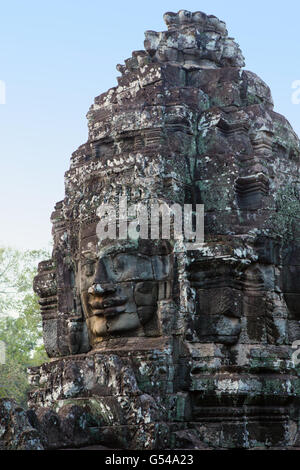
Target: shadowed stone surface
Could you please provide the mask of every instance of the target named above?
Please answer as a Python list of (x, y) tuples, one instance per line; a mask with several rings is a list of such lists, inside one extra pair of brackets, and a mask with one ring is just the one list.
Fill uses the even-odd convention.
[[(244, 59), (237, 43), (228, 36), (225, 24), (213, 16), (183, 11), (164, 15), (168, 32), (146, 31), (145, 51), (136, 51), (119, 69), (118, 85), (96, 98), (88, 113), (89, 139), (72, 155), (70, 168), (65, 177), (65, 199), (57, 204), (52, 215), (54, 244), (53, 258), (40, 264), (34, 287), (40, 298), (45, 347), (52, 361), (30, 371), (35, 389), (28, 398), (31, 411), (47, 448), (102, 446), (130, 449), (188, 448), (192, 449), (267, 448), (286, 448), (299, 446), (299, 371), (292, 359), (292, 343), (300, 338), (300, 317), (299, 166), (300, 142), (287, 120), (274, 111), (270, 89), (256, 74), (243, 70)], [(130, 204), (152, 202), (205, 204), (205, 243), (196, 250), (187, 251), (183, 241), (123, 240), (99, 241), (96, 232), (98, 222), (97, 209), (104, 202), (117, 209), (119, 196), (126, 196)]]
[(44, 444), (42, 436), (31, 421), (32, 412), (30, 411), (26, 412), (11, 399), (1, 399), (0, 400), (0, 450), (44, 450)]

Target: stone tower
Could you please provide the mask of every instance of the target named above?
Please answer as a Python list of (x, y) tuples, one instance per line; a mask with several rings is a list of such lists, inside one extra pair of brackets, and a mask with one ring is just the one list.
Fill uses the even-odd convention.
[[(225, 23), (213, 16), (181, 10), (163, 15), (169, 30), (162, 32), (146, 31), (145, 50), (136, 52), (119, 67), (118, 85), (96, 98), (88, 113), (89, 138), (72, 156), (70, 168), (65, 177), (65, 199), (57, 204), (52, 215), (54, 246), (52, 259), (40, 264), (34, 287), (40, 298), (45, 344), (51, 362), (31, 370), (31, 382), (36, 386), (29, 398), (33, 422), (43, 437), (45, 448), (82, 447), (95, 444), (117, 449), (286, 448), (299, 446), (298, 430), (300, 385), (294, 347), (300, 336), (300, 256), (299, 139), (286, 119), (274, 111), (270, 89), (257, 75), (244, 69), (244, 59), (237, 43), (228, 36)], [(98, 207), (105, 203), (116, 209), (119, 230), (122, 217), (118, 208), (118, 199), (125, 196), (130, 203), (203, 204), (205, 213), (205, 242), (193, 250), (187, 250), (183, 240), (120, 239), (100, 240), (97, 231), (99, 220)]]

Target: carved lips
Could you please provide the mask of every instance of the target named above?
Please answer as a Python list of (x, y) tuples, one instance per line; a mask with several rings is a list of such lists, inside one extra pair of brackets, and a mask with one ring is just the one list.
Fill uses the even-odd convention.
[(106, 317), (110, 317), (118, 315), (124, 312), (126, 308), (127, 297), (123, 297), (105, 298), (91, 294), (89, 294), (88, 304), (92, 312), (91, 316), (98, 315), (102, 315)]

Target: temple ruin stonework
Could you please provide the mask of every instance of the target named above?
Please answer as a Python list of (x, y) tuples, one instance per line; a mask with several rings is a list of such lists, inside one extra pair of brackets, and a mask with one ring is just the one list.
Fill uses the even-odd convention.
[[(300, 447), (299, 422), (300, 381), (294, 345), (300, 338), (300, 179), (300, 141), (287, 120), (274, 111), (270, 89), (257, 75), (244, 69), (244, 59), (238, 44), (228, 35), (225, 23), (214, 16), (182, 10), (164, 15), (167, 32), (145, 32), (145, 50), (134, 52), (124, 65), (118, 65), (118, 85), (97, 97), (88, 113), (89, 140), (73, 153), (70, 167), (65, 176), (65, 199), (57, 204), (52, 215), (54, 247), (52, 259), (41, 263), (33, 286), (40, 299), (45, 347), (51, 361), (30, 371), (30, 380), (34, 388), (29, 397), (28, 419), (39, 437), (39, 446), (47, 449), (81, 447), (96, 445), (114, 449), (283, 449)], [(183, 242), (168, 240), (100, 240), (97, 235), (98, 207), (106, 202), (117, 208), (119, 196), (126, 196), (131, 204), (148, 203), (154, 200), (170, 204), (205, 204), (205, 242), (195, 250), (187, 250)]]

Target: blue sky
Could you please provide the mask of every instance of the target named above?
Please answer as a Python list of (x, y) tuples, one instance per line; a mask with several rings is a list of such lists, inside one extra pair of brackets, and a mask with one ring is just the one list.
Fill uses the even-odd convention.
[(163, 12), (184, 9), (214, 14), (226, 22), (229, 33), (240, 45), (246, 59), (246, 68), (256, 73), (268, 83), (272, 91), (276, 110), (287, 117), (300, 136), (300, 105), (291, 104), (292, 84), (295, 80), (300, 80), (299, 41), (300, 2), (288, 0), (281, 2), (255, 0), (244, 2), (229, 0), (175, 1), (153, 0), (149, 2), (136, 1), (56, 0), (41, 1), (31, 0), (13, 0), (9, 2), (0, 0), (0, 79), (6, 83), (6, 105), (0, 105), (0, 212), (1, 220), (0, 243), (21, 248), (38, 248), (47, 247), (51, 239), (50, 215), (56, 202), (62, 199), (64, 194), (64, 172), (68, 169), (70, 154), (87, 139), (86, 113), (95, 96), (116, 85), (117, 72), (115, 66), (131, 55), (131, 51), (143, 48), (144, 31), (150, 29), (159, 31), (166, 29), (162, 18)]

